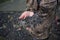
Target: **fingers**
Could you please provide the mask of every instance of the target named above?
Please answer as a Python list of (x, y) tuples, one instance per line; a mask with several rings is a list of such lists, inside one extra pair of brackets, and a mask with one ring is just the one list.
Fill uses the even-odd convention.
[(22, 15), (18, 18), (20, 19), (24, 18), (24, 15)]
[(20, 15), (19, 19), (25, 19), (26, 17), (26, 12), (23, 12), (21, 16)]
[(24, 20), (27, 16), (28, 15), (24, 15), (24, 19), (23, 17)]
[(24, 19), (29, 16), (30, 17), (32, 17), (34, 14), (34, 12), (26, 11), (24, 12), (23, 12), (21, 16), (20, 15), (19, 19)]

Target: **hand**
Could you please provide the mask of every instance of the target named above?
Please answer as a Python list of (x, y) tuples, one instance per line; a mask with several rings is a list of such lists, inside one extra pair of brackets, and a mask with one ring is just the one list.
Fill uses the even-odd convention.
[(55, 19), (57, 21), (59, 18), (57, 15)]
[(58, 16), (56, 16), (56, 20), (55, 18), (57, 25), (60, 25), (60, 20)]
[(20, 15), (19, 19), (24, 19), (29, 16), (30, 17), (32, 17), (34, 14), (35, 13), (30, 11), (27, 11), (23, 12), (21, 16)]

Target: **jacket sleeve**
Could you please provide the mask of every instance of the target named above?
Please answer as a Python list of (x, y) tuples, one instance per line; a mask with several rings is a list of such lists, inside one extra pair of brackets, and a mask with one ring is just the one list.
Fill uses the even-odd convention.
[(34, 9), (37, 9), (37, 4), (36, 0), (26, 0), (27, 7), (26, 10), (29, 11), (34, 11)]
[(57, 5), (60, 5), (60, 0), (57, 0)]
[(56, 6), (57, 2), (57, 0), (42, 0), (40, 4), (40, 6), (47, 7), (48, 8), (52, 8)]
[(51, 13), (52, 9), (56, 8), (57, 2), (57, 0), (42, 0), (40, 4), (42, 10), (48, 12), (50, 11)]

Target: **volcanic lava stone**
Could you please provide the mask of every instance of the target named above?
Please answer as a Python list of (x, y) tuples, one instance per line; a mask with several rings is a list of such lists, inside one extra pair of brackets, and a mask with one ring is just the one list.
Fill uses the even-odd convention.
[(19, 21), (19, 19), (18, 19), (21, 14), (21, 12), (19, 11), (4, 11), (6, 12), (1, 11), (0, 14), (0, 36), (2, 36), (7, 39), (4, 40), (32, 40), (32, 37), (26, 32), (28, 31), (24, 31), (26, 30), (22, 28), (22, 30), (17, 30), (20, 28), (20, 24), (18, 23)]

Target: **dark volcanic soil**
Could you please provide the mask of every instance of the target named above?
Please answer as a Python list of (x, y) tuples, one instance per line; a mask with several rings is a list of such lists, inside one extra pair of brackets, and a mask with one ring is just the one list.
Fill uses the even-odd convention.
[[(26, 30), (22, 28), (18, 22), (19, 19), (18, 18), (21, 14), (23, 12), (19, 11), (5, 11), (7, 12), (0, 11), (0, 36), (4, 37), (5, 39), (6, 40), (33, 40), (31, 36), (28, 34)], [(60, 32), (60, 30), (57, 31), (56, 27), (54, 26), (53, 26), (54, 31), (52, 32), (55, 32), (56, 35), (54, 36), (58, 35), (57, 36), (56, 38), (59, 38)], [(58, 8), (57, 13), (56, 15), (60, 17), (60, 10), (59, 12), (60, 8)], [(48, 39), (51, 40), (59, 40), (57, 39), (53, 38), (53, 36), (52, 36)], [(60, 26), (59, 25), (59, 27), (60, 27)], [(54, 28), (55, 27), (55, 30)], [(58, 32), (58, 33), (57, 34), (57, 32)]]

